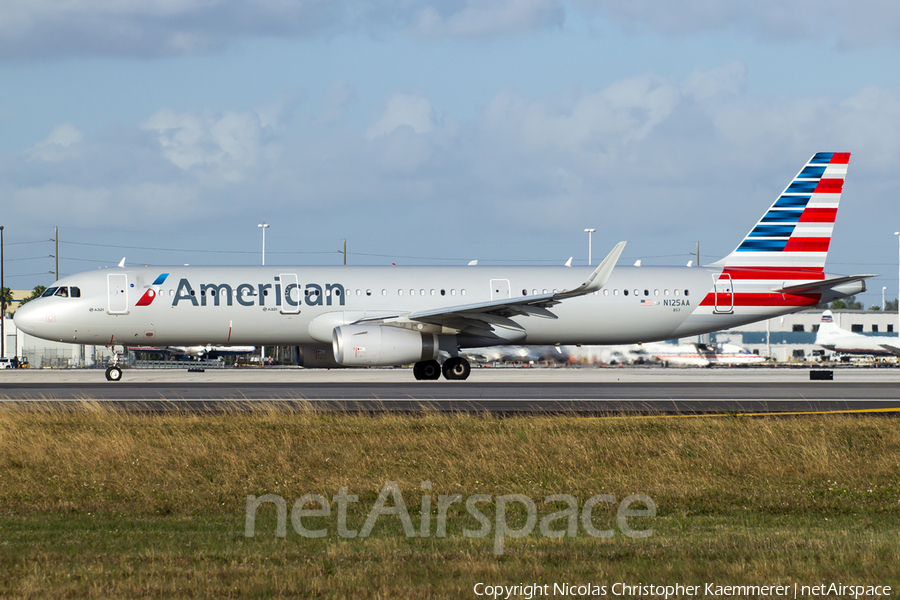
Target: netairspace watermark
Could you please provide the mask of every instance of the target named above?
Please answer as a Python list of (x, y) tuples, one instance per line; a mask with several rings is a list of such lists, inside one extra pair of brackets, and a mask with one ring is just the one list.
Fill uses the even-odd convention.
[(874, 585), (853, 585), (833, 582), (810, 585), (799, 584), (735, 585), (722, 585), (715, 583), (692, 585), (673, 584), (659, 585), (639, 583), (631, 584), (622, 582), (597, 584), (592, 582), (578, 583), (539, 583), (508, 585), (493, 585), (479, 582), (473, 586), (474, 597), (500, 599), (523, 598), (527, 600), (553, 596), (576, 597), (634, 597), (662, 599), (696, 597), (759, 597), (812, 598), (821, 596), (855, 598), (891, 596), (892, 586)]
[[(576, 537), (579, 523), (587, 535), (599, 538), (613, 538), (615, 529), (600, 529), (594, 525), (594, 508), (616, 507), (616, 526), (623, 535), (632, 538), (646, 538), (653, 535), (653, 529), (634, 529), (629, 525), (628, 518), (656, 517), (656, 503), (644, 494), (633, 494), (618, 502), (613, 495), (601, 494), (588, 498), (580, 508), (575, 496), (563, 494), (548, 495), (542, 500), (545, 505), (566, 505), (563, 509), (544, 515), (538, 524), (539, 513), (535, 501), (522, 494), (499, 495), (475, 494), (464, 499), (460, 494), (437, 496), (436, 517), (432, 519), (432, 494), (421, 494), (418, 528), (414, 525), (397, 482), (389, 481), (384, 484), (360, 530), (350, 529), (347, 522), (349, 504), (358, 503), (358, 496), (349, 494), (347, 487), (341, 487), (331, 501), (319, 494), (305, 494), (296, 500), (289, 515), (295, 533), (307, 538), (323, 538), (329, 536), (330, 528), (308, 529), (304, 523), (305, 518), (332, 518), (332, 501), (336, 506), (336, 532), (339, 538), (368, 538), (380, 517), (398, 517), (406, 537), (431, 537), (434, 523), (434, 537), (447, 537), (447, 515), (453, 504), (464, 504), (467, 513), (481, 525), (478, 529), (463, 529), (463, 536), (467, 538), (485, 538), (493, 533), (493, 551), (496, 556), (504, 554), (506, 538), (523, 538), (533, 533), (536, 525), (542, 536), (549, 538)], [(256, 537), (256, 513), (261, 504), (272, 503), (277, 511), (276, 537), (287, 537), (287, 502), (281, 495), (268, 494), (260, 496), (247, 495), (246, 502), (245, 537)], [(507, 512), (517, 505), (524, 508), (525, 521), (518, 529), (507, 524)], [(478, 507), (483, 504), (494, 505), (494, 522)], [(431, 489), (431, 483), (425, 480), (420, 487), (425, 492)], [(314, 504), (317, 508), (305, 508), (309, 504)]]

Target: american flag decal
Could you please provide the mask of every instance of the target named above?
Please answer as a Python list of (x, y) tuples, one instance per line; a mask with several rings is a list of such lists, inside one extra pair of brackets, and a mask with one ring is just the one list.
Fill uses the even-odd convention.
[(653, 306), (653, 301), (650, 299), (642, 299), (640, 305), (643, 306)]

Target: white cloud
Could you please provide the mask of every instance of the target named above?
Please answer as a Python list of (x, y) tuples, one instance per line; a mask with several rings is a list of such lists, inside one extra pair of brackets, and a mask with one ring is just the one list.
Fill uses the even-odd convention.
[(32, 158), (50, 162), (57, 162), (71, 157), (76, 150), (75, 146), (82, 142), (84, 134), (72, 124), (67, 123), (54, 128), (50, 135), (43, 141), (28, 149), (26, 153)]
[[(461, 122), (446, 115), (437, 118), (431, 100), (421, 92), (390, 95), (369, 124), (323, 119), (321, 108), (353, 98), (342, 85), (310, 102), (312, 108), (287, 120), (268, 112), (264, 127), (257, 111), (179, 113), (164, 108), (127, 131), (83, 135), (71, 126), (60, 126), (48, 139), (14, 159), (0, 156), (4, 196), (30, 211), (30, 219), (66, 218), (77, 224), (163, 224), (167, 230), (201, 225), (209, 230), (267, 219), (294, 236), (298, 248), (311, 236), (352, 237), (359, 252), (365, 239), (370, 251), (400, 252), (417, 256), (456, 256), (453, 248), (530, 257), (569, 257), (582, 243), (573, 241), (585, 226), (630, 242), (631, 254), (686, 252), (700, 234), (706, 256), (727, 254), (807, 158), (817, 151), (854, 152), (839, 226), (843, 236), (866, 238), (894, 208), (895, 166), (900, 160), (900, 91), (870, 86), (835, 100), (827, 97), (770, 98), (748, 92), (743, 65), (729, 64), (674, 80), (649, 75), (623, 79), (601, 88), (568, 87), (541, 96), (506, 87), (485, 100), (484, 110)], [(50, 161), (41, 154), (48, 148), (71, 151)]]
[(433, 118), (433, 109), (430, 101), (423, 94), (410, 94), (398, 93), (393, 95), (388, 99), (386, 108), (380, 118), (367, 129), (366, 137), (371, 140), (379, 136), (387, 134), (400, 127), (408, 126), (417, 134), (429, 133), (434, 129)]
[(663, 79), (647, 76), (624, 79), (602, 90), (583, 92), (574, 88), (565, 93), (534, 100), (514, 90), (506, 90), (497, 95), (488, 106), (485, 116), (487, 125), (507, 132), (532, 146), (547, 146), (569, 152), (608, 150), (645, 138), (653, 128), (669, 115), (679, 100), (679, 91), (677, 86)]
[(412, 29), (416, 34), (425, 37), (483, 37), (562, 27), (565, 19), (565, 13), (561, 3), (556, 0), (467, 0), (461, 9), (454, 11), (450, 10), (443, 14), (434, 6), (427, 6), (422, 9)]
[(96, 186), (52, 182), (41, 185), (19, 188), (11, 195), (17, 212), (32, 211), (38, 208), (56, 223), (64, 223), (71, 227), (106, 225), (160, 224), (172, 221), (173, 217), (180, 219), (191, 219), (202, 213), (204, 209), (199, 205), (196, 189), (176, 183), (157, 184), (148, 182), (138, 182)]
[(256, 165), (261, 149), (261, 125), (259, 116), (253, 112), (238, 113), (227, 111), (219, 115), (206, 114), (202, 115), (177, 114), (168, 109), (162, 109), (151, 116), (141, 127), (155, 133), (164, 157), (181, 169), (208, 176), (210, 182), (218, 181), (231, 183), (242, 180), (246, 172)]
[(844, 47), (857, 47), (900, 42), (900, 5), (890, 0), (874, 0), (863, 3), (846, 2), (842, 0), (797, 0), (790, 2), (779, 0), (760, 0), (752, 2), (723, 2), (716, 0), (685, 0), (678, 2), (663, 0), (633, 0), (626, 2), (615, 0), (572, 0), (573, 6), (588, 13), (601, 13), (628, 27), (647, 26), (658, 32), (680, 34), (707, 31), (734, 31), (747, 32), (760, 38), (789, 40), (810, 39), (833, 41)]

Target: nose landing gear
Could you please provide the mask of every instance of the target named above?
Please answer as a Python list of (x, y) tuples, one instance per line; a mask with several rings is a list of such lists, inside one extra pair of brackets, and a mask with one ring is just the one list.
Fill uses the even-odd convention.
[(116, 351), (115, 347), (112, 348), (113, 354), (110, 365), (106, 370), (106, 380), (113, 382), (117, 382), (121, 380), (122, 376), (122, 370), (119, 366), (120, 354)]

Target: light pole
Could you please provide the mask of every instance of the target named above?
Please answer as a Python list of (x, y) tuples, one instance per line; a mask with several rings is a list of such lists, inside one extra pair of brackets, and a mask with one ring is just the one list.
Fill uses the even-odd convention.
[(597, 230), (592, 228), (587, 228), (589, 229), (584, 229), (584, 233), (585, 232), (589, 234), (589, 266), (593, 265), (592, 264), (592, 234)]
[(885, 311), (885, 296), (886, 286), (883, 286), (882, 291), (882, 301), (881, 310), (884, 311)]
[(3, 274), (4, 263), (3, 254), (3, 236), (4, 226), (0, 226), (0, 358), (5, 358), (5, 346), (6, 342), (5, 329), (5, 317), (6, 303), (5, 288)]
[(262, 265), (265, 266), (265, 233), (266, 229), (270, 227), (266, 222), (262, 222), (264, 223), (258, 224), (258, 228), (262, 228)]
[[(898, 295), (898, 317), (900, 317), (900, 295)], [(898, 241), (900, 241), (900, 232), (894, 232), (894, 235), (898, 236)], [(898, 289), (900, 289), (900, 280), (898, 280)], [(898, 274), (900, 274), (900, 267), (898, 267)], [(898, 253), (898, 259), (900, 259), (900, 253)]]

